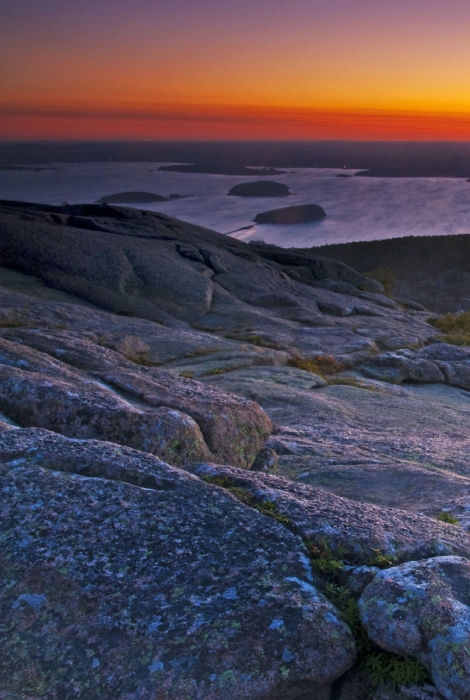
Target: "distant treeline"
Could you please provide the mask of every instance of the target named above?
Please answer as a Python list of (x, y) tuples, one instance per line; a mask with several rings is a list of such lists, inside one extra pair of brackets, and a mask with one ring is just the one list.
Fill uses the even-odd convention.
[(270, 168), (295, 168), (312, 167), (372, 170), (371, 175), (384, 176), (437, 176), (470, 177), (470, 143), (410, 142), (289, 141), (279, 142), (260, 141), (254, 142), (200, 142), (164, 141), (142, 142), (107, 142), (0, 142), (0, 166), (45, 164), (59, 162), (171, 162), (197, 164), (205, 172), (222, 172), (247, 166), (254, 166)]

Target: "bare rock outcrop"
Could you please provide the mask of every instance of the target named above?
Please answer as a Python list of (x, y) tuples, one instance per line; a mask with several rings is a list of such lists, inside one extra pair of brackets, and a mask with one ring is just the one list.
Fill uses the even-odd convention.
[(121, 699), (260, 700), (290, 698), (308, 692), (325, 698), (333, 681), (350, 667), (356, 658), (353, 637), (333, 605), (317, 590), (302, 540), (279, 523), (234, 499), (231, 494), (144, 454), (107, 443), (74, 440), (35, 429), (9, 431), (0, 437), (2, 510), (3, 524), (0, 534), (3, 579), (9, 583), (1, 589), (0, 689), (7, 695), (40, 696), (60, 700), (71, 693), (84, 700), (112, 700)]
[[(367, 688), (367, 700), (442, 697), (463, 700), (461, 688), (469, 679), (466, 656), (458, 651), (462, 683), (441, 672), (447, 641), (438, 640), (428, 617), (461, 625), (461, 606), (469, 606), (455, 581), (467, 587), (470, 553), (469, 386), (470, 351), (436, 341), (440, 333), (427, 322), (429, 314), (412, 304), (402, 306), (386, 296), (381, 285), (339, 262), (312, 253), (244, 243), (159, 214), (98, 204), (62, 207), (0, 203), (0, 480), (3, 519), (0, 534), (2, 637), (0, 648), (0, 696), (88, 700), (357, 700), (354, 688)], [(346, 596), (353, 609), (377, 585), (403, 619), (411, 616), (422, 634), (420, 652), (407, 646), (407, 652), (425, 662), (435, 686), (393, 689), (384, 682), (359, 684), (364, 665), (352, 667), (363, 645), (338, 596)], [(371, 622), (368, 643), (387, 654), (395, 618), (378, 632)], [(393, 600), (396, 571), (403, 589), (400, 600)], [(414, 596), (424, 580), (431, 595)], [(450, 578), (443, 560), (459, 564)], [(326, 576), (319, 561), (340, 573)]]
[(289, 522), (289, 527), (305, 539), (319, 545), (326, 543), (333, 553), (341, 552), (344, 557), (357, 565), (366, 564), (374, 560), (378, 552), (396, 562), (455, 554), (470, 558), (470, 535), (456, 528), (426, 517), (397, 510), (362, 504), (336, 496), (323, 490), (296, 483), (282, 477), (243, 470), (228, 466), (203, 463), (197, 463), (185, 466), (190, 472), (210, 481), (221, 484), (228, 489), (241, 489), (247, 492), (255, 503), (269, 502), (274, 504), (277, 512)]
[(177, 377), (156, 368), (136, 365), (118, 353), (66, 332), (42, 332), (14, 329), (7, 334), (14, 340), (0, 339), (0, 411), (23, 427), (41, 427), (72, 437), (107, 440), (153, 453), (176, 464), (180, 464), (213, 454), (223, 462), (232, 457), (238, 465), (247, 467), (252, 463), (270, 431), (270, 421), (260, 408), (251, 401), (221, 392), (188, 379)]

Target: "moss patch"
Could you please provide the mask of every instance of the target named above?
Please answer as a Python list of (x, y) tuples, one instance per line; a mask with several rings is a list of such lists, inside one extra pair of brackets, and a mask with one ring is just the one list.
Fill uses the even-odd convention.
[(225, 338), (248, 343), (255, 346), (268, 348), (271, 349), (283, 349), (280, 345), (274, 342), (268, 340), (264, 338), (260, 335), (255, 333), (245, 333), (231, 333), (225, 334)]

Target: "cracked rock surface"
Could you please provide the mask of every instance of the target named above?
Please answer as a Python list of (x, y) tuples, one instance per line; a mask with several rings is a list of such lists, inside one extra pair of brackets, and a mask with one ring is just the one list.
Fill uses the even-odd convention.
[[(96, 204), (60, 207), (0, 202), (0, 538), (1, 586), (0, 699), (5, 700), (292, 700), (468, 700), (468, 612), (470, 533), (470, 350), (444, 343), (420, 304), (385, 297), (381, 285), (339, 262), (313, 253), (244, 243), (157, 213)], [(360, 603), (365, 627), (380, 653), (406, 653), (422, 661), (431, 675), (426, 684), (397, 687), (364, 679), (353, 635), (339, 609), (325, 597), (332, 580), (315, 565), (316, 550), (341, 559), (335, 582)]]
[(3, 586), (1, 596), (0, 688), (9, 699), (35, 695), (52, 700), (62, 700), (71, 693), (87, 700), (190, 698), (195, 700), (287, 698), (307, 690), (313, 692), (329, 685), (355, 662), (355, 647), (351, 633), (331, 603), (316, 589), (302, 540), (277, 522), (240, 503), (228, 493), (147, 455), (108, 443), (72, 440), (44, 431), (30, 429), (8, 431), (0, 438), (2, 507), (1, 554)]

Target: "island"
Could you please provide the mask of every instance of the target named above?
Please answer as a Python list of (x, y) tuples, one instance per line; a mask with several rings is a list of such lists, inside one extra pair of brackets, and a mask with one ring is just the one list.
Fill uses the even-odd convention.
[(241, 183), (232, 187), (228, 193), (229, 195), (243, 197), (282, 197), (291, 195), (291, 193), (288, 186), (282, 183), (271, 181), (266, 181), (262, 180), (245, 183)]
[(256, 215), (253, 220), (255, 223), (282, 224), (302, 224), (320, 221), (327, 216), (322, 207), (316, 204), (306, 204), (293, 206), (271, 210)]
[[(169, 198), (154, 193), (135, 191), (131, 191), (127, 192), (123, 192), (104, 196), (97, 200), (96, 203), (104, 204), (117, 203), (148, 203), (168, 201)], [(178, 195), (172, 195), (172, 198), (176, 198)]]

